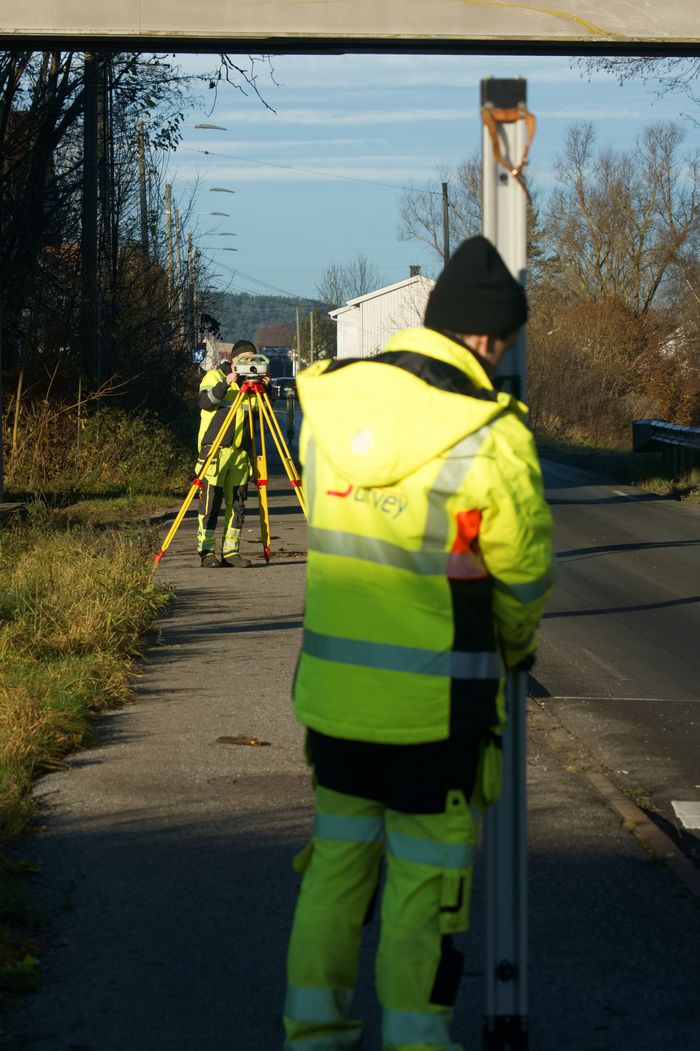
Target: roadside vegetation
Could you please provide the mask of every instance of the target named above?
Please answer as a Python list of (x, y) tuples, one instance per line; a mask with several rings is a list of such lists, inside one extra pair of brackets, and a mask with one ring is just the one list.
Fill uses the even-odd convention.
[(657, 494), (686, 502), (691, 505), (700, 506), (700, 481), (690, 476), (678, 476), (664, 463), (660, 452), (634, 453), (627, 448), (599, 447), (583, 442), (559, 441), (544, 437), (537, 440), (539, 452), (542, 457), (556, 460), (584, 470), (603, 475), (620, 483), (639, 487)]
[(30, 791), (37, 776), (62, 767), (65, 757), (91, 740), (94, 714), (129, 701), (145, 632), (168, 603), (169, 593), (153, 576), (151, 553), (157, 549), (161, 530), (147, 523), (158, 511), (176, 506), (187, 487), (191, 471), (190, 454), (169, 429), (147, 414), (128, 416), (117, 409), (102, 409), (82, 423), (73, 412), (41, 404), (28, 414), (13, 454), (8, 457), (8, 501), (23, 502), (26, 514), (0, 530), (0, 786), (0, 998), (33, 986), (37, 980), (36, 947), (19, 932), (35, 923), (25, 896), (26, 867), (8, 856), (7, 846), (30, 827), (34, 812)]

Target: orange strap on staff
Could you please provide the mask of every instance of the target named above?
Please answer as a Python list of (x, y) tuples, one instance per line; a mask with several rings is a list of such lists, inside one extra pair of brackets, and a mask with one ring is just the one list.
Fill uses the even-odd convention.
[[(488, 131), (491, 140), (495, 158), (515, 179), (523, 190), (530, 204), (531, 197), (524, 178), (524, 169), (526, 165), (530, 146), (535, 134), (536, 120), (535, 115), (529, 112), (524, 104), (511, 108), (500, 108), (487, 104), (481, 110), (482, 120)], [(519, 164), (515, 165), (508, 158), (504, 157), (498, 135), (498, 124), (513, 123), (523, 119), (526, 123), (527, 139)]]

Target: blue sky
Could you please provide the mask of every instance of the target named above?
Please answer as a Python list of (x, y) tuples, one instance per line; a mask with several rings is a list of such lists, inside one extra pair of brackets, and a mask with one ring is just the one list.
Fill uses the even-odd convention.
[[(363, 252), (380, 273), (384, 284), (407, 278), (412, 263), (433, 277), (441, 264), (423, 245), (398, 240), (400, 188), (439, 180), (439, 168), (455, 166), (480, 147), (479, 82), (484, 76), (524, 76), (528, 85), (528, 103), (539, 124), (530, 153), (529, 174), (544, 195), (554, 183), (553, 164), (563, 145), (567, 127), (574, 121), (591, 120), (601, 143), (629, 147), (645, 125), (677, 117), (684, 100), (673, 96), (658, 99), (639, 81), (619, 87), (614, 78), (599, 73), (589, 81), (567, 57), (372, 55), (285, 55), (273, 57), (274, 83), (260, 64), (259, 89), (276, 114), (267, 109), (254, 97), (223, 86), (214, 110), (187, 116), (188, 123), (213, 122), (226, 127), (226, 132), (184, 128), (183, 143), (169, 162), (168, 175), (183, 211), (196, 186), (192, 224), (198, 224), (197, 240), (211, 264), (212, 285), (231, 291), (268, 292), (314, 297), (323, 272), (332, 263), (348, 263)], [(188, 72), (211, 68), (212, 57), (190, 55), (181, 60)], [(698, 130), (685, 120), (688, 148), (697, 145)], [(232, 189), (236, 194), (212, 192), (214, 186)], [(228, 212), (228, 217), (209, 217), (213, 210)]]

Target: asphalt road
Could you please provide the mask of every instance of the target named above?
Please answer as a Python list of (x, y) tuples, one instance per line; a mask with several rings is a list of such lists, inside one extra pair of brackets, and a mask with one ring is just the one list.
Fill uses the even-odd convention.
[[(619, 786), (670, 827), (681, 826), (672, 802), (700, 802), (700, 510), (629, 486), (612, 484), (584, 471), (548, 461), (544, 465), (547, 496), (553, 509), (560, 579), (541, 626), (535, 693), (552, 698), (546, 704), (610, 771)], [(694, 833), (686, 832), (684, 844), (700, 858), (700, 843)]]

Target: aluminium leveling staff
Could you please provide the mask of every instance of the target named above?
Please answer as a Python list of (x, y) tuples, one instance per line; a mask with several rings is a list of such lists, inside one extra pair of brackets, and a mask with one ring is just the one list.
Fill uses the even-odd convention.
[(461, 1051), (450, 1035), (451, 1013), (464, 962), (449, 935), (467, 929), (473, 854), (482, 807), (495, 801), (500, 791), (500, 734), (505, 724), (504, 667), (527, 668), (534, 659), (536, 628), (553, 581), (551, 518), (544, 500), (540, 468), (522, 403), (494, 390), (490, 378), (527, 318), (526, 296), (490, 242), (479, 236), (463, 243), (448, 262), (429, 297), (424, 328), (399, 331), (377, 358), (318, 362), (299, 376), (298, 387), (304, 413), (301, 449), (310, 519), (304, 637), (294, 688), (295, 713), (307, 729), (307, 748), (314, 774), (316, 814), (312, 841), (294, 863), (303, 876), (288, 952), (288, 985), (284, 1016), (287, 1051), (342, 1051), (362, 1045), (363, 1025), (351, 1012), (362, 925), (372, 908), (382, 856), (387, 862), (375, 980), (383, 1012), (383, 1048), (416, 1051)]
[[(240, 539), (245, 516), (245, 503), (251, 469), (250, 452), (250, 434), (246, 405), (241, 405), (229, 427), (214, 458), (203, 479), (204, 487), (200, 495), (200, 507), (198, 517), (198, 551), (202, 566), (206, 568), (242, 568), (251, 566), (250, 560), (240, 555)], [(247, 340), (240, 340), (232, 347), (233, 361), (222, 360), (218, 366), (209, 370), (202, 378), (199, 389), (200, 424), (198, 436), (198, 474), (232, 404), (240, 392), (236, 371), (236, 355), (256, 353), (255, 345)], [(218, 518), (223, 503), (224, 509), (224, 532), (220, 562), (215, 555), (215, 537)], [(254, 396), (250, 403), (253, 410), (258, 404)]]

